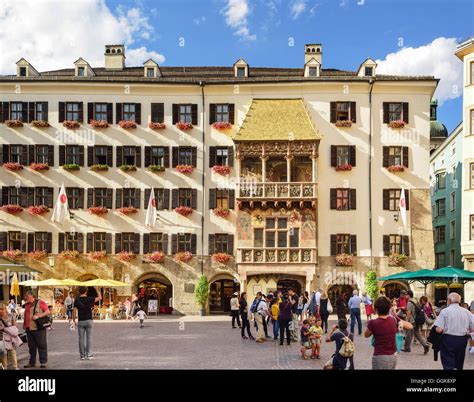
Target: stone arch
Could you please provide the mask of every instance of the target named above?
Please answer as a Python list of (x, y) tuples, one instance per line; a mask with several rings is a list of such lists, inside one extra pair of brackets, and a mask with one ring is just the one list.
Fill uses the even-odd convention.
[(410, 286), (407, 282), (400, 280), (390, 280), (383, 282), (382, 286), (380, 287), (384, 289), (384, 294), (391, 299), (395, 298), (394, 297), (398, 298), (400, 295), (400, 291), (403, 290), (407, 291), (410, 290)]
[(138, 294), (144, 309), (148, 314), (148, 304), (149, 300), (158, 300), (158, 308), (162, 307), (169, 308), (173, 306), (175, 287), (172, 281), (165, 275), (157, 271), (151, 271), (143, 274), (136, 278), (133, 283), (132, 290), (133, 292)]
[(233, 293), (240, 291), (240, 281), (237, 275), (229, 272), (221, 272), (213, 276), (209, 281), (209, 309), (211, 313), (219, 314), (220, 313), (228, 313), (230, 310), (230, 299)]

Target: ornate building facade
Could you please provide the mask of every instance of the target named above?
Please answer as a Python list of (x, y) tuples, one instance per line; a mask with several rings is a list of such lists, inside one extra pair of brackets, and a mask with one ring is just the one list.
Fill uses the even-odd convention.
[[(266, 292), (291, 286), (302, 292), (324, 286), (332, 296), (355, 288), (364, 289), (365, 274), (372, 269), (380, 276), (400, 271), (434, 266), (429, 173), (430, 135), (430, 101), (438, 82), (434, 77), (381, 76), (373, 59), (366, 59), (355, 72), (323, 68), (321, 44), (309, 44), (304, 49), (305, 63), (302, 68), (252, 68), (241, 58), (232, 67), (163, 67), (149, 59), (142, 67), (125, 67), (125, 48), (120, 45), (105, 46), (105, 67), (92, 67), (80, 57), (71, 68), (40, 73), (24, 58), (17, 63), (17, 75), (0, 77), (0, 142), (2, 146), (0, 248), (7, 256), (21, 258), (42, 273), (44, 277), (82, 279), (92, 277), (121, 280), (131, 285), (117, 291), (118, 299), (140, 290), (147, 297), (158, 297), (162, 306), (171, 306), (180, 313), (197, 313), (193, 289), (202, 273), (210, 281), (210, 312), (226, 311), (231, 293), (240, 289), (252, 297), (259, 290)], [(51, 210), (64, 182), (72, 218), (61, 224), (51, 223)], [(155, 193), (158, 212), (154, 228), (144, 226), (152, 187)], [(404, 226), (397, 207), (403, 187), (407, 206), (407, 222)], [(409, 285), (403, 283), (382, 284), (388, 293)]]

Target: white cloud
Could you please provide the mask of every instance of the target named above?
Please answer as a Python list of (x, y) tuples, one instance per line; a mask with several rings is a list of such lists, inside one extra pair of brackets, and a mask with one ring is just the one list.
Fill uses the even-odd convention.
[(206, 22), (206, 17), (204, 16), (199, 17), (194, 19), (194, 23), (198, 26)]
[(291, 15), (293, 19), (297, 19), (306, 9), (306, 0), (297, 0), (291, 3)]
[(251, 41), (256, 40), (256, 34), (251, 35), (248, 26), (247, 16), (249, 15), (250, 11), (248, 4), (248, 0), (228, 0), (227, 5), (223, 11), (223, 13), (225, 16), (227, 25), (235, 29), (234, 34), (241, 37), (245, 40), (249, 40)]
[(438, 87), (435, 94), (440, 104), (450, 99), (454, 99), (462, 95), (463, 82), (462, 77), (462, 64), (454, 54), (457, 44), (457, 39), (440, 37), (428, 44), (417, 48), (408, 47), (387, 55), (384, 60), (377, 60), (378, 65), (377, 70), (377, 74), (402, 75), (430, 75), (440, 79)]
[(115, 16), (102, 0), (60, 1), (39, 0), (0, 2), (0, 74), (10, 74), (15, 72), (15, 62), (24, 57), (37, 69), (41, 71), (72, 67), (75, 60), (81, 56), (93, 66), (104, 66), (104, 45), (123, 43), (127, 46), (127, 66), (140, 65), (150, 56), (160, 63), (164, 62), (164, 56), (154, 51), (147, 51), (144, 46), (134, 50), (133, 45), (137, 39), (150, 39), (153, 33), (153, 28), (146, 17), (140, 9), (119, 7)]

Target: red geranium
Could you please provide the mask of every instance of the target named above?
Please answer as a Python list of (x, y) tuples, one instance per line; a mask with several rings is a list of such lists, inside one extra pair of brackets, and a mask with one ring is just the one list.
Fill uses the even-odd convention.
[(108, 209), (105, 207), (91, 207), (87, 209), (90, 214), (99, 215), (103, 215), (108, 213)]
[(121, 207), (123, 208), (118, 208), (117, 211), (121, 213), (126, 215), (131, 214), (137, 213), (138, 211), (138, 209), (133, 207)]
[(17, 214), (23, 211), (23, 209), (20, 205), (16, 204), (9, 204), (1, 207), (1, 209), (5, 212), (12, 214)]
[(48, 163), (31, 163), (30, 165), (30, 169), (34, 171), (44, 171), (49, 170), (49, 167)]
[(338, 171), (351, 171), (352, 169), (352, 165), (348, 163), (345, 164), (336, 166), (335, 170)]
[(213, 172), (224, 176), (230, 174), (231, 170), (232, 169), (228, 166), (220, 165), (214, 165), (212, 168)]
[(3, 165), (6, 170), (13, 171), (18, 171), (23, 169), (23, 166), (20, 164), (16, 162), (7, 162), (3, 164)]
[(164, 260), (165, 256), (164, 252), (160, 251), (156, 251), (152, 253), (150, 253), (145, 255), (145, 259), (147, 262), (156, 263), (162, 263)]
[(214, 122), (212, 125), (212, 127), (218, 130), (226, 130), (232, 128), (232, 124), (228, 122)]
[(49, 210), (49, 208), (47, 206), (43, 205), (38, 205), (36, 206), (29, 206), (27, 210), (29, 214), (34, 215), (42, 215), (48, 212)]
[(149, 124), (149, 128), (155, 130), (159, 130), (167, 128), (165, 123), (151, 122)]
[(191, 123), (179, 122), (177, 124), (176, 122), (176, 127), (181, 130), (185, 131), (193, 129), (193, 125)]
[(193, 211), (194, 210), (190, 207), (184, 206), (180, 206), (176, 208), (175, 207), (174, 211), (179, 214), (183, 216), (187, 216), (191, 214)]
[(228, 217), (230, 214), (230, 210), (226, 208), (217, 207), (213, 209), (214, 214), (217, 216), (224, 218)]
[(187, 251), (185, 252), (179, 252), (175, 254), (174, 259), (177, 261), (183, 262), (187, 262), (191, 260), (193, 258), (193, 254), (191, 252)]
[(75, 129), (80, 127), (80, 123), (77, 121), (66, 120), (64, 121), (63, 122), (63, 126), (66, 128), (71, 129)]
[(178, 165), (177, 164), (176, 169), (179, 173), (185, 174), (189, 174), (193, 173), (194, 167), (191, 165)]
[(108, 128), (109, 126), (109, 125), (108, 121), (104, 120), (92, 120), (91, 119), (90, 124), (93, 128)]
[(218, 263), (225, 264), (229, 262), (232, 256), (226, 253), (217, 253), (212, 255), (212, 259), (213, 261)]
[(137, 123), (133, 120), (122, 120), (118, 123), (121, 128), (126, 129), (136, 129), (137, 127)]

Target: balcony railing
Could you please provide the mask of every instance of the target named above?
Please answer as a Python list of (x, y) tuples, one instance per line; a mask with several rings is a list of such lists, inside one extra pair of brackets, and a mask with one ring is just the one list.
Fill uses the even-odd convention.
[(239, 182), (238, 198), (249, 198), (253, 199), (258, 198), (262, 198), (283, 199), (281, 200), (292, 199), (298, 200), (302, 199), (307, 200), (317, 198), (317, 183), (303, 182), (292, 182), (288, 183), (280, 182)]
[(282, 263), (286, 264), (309, 263), (317, 263), (317, 248), (267, 248), (263, 247), (261, 248), (238, 248), (238, 263)]

